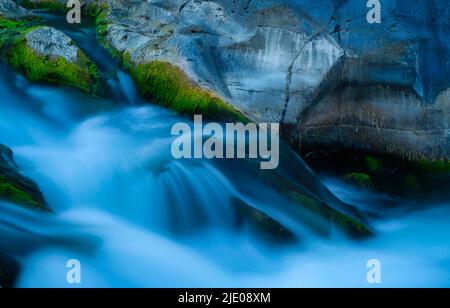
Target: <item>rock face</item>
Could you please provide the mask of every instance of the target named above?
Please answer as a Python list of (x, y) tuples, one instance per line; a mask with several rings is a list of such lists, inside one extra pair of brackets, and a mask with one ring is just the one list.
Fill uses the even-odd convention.
[(131, 6), (128, 1), (110, 1), (112, 23), (108, 28), (107, 40), (113, 48), (121, 52), (129, 53), (133, 62), (140, 63), (162, 60), (175, 64), (185, 70), (192, 79), (201, 86), (214, 91), (256, 121), (295, 123), (298, 113), (308, 102), (309, 98), (315, 96), (318, 85), (324, 82), (329, 71), (343, 55), (343, 51), (334, 40), (318, 29), (306, 31), (300, 19), (293, 10), (285, 6), (276, 6), (267, 1), (234, 1), (234, 5), (227, 1), (165, 1), (133, 2)]
[(381, 0), (381, 24), (368, 24), (366, 1), (354, 0), (238, 0), (234, 1), (224, 0), (205, 1), (201, 0), (99, 0), (89, 0), (88, 5), (108, 3), (107, 18), (102, 25), (107, 44), (121, 54), (127, 54), (136, 65), (157, 61), (165, 61), (180, 68), (198, 85), (215, 93), (255, 121), (283, 123), (285, 136), (297, 147), (306, 152), (320, 148), (356, 150), (395, 155), (404, 158), (450, 158), (448, 106), (450, 82), (450, 17), (448, 0)]
[(30, 15), (30, 12), (18, 5), (14, 1), (10, 0), (1, 0), (0, 3), (0, 17), (2, 17), (8, 19), (18, 19), (23, 18)]

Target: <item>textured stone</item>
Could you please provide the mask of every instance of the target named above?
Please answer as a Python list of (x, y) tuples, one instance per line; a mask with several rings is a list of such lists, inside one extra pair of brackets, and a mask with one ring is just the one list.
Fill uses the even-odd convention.
[(67, 60), (68, 62), (75, 63), (77, 60), (79, 48), (75, 45), (71, 38), (66, 35), (60, 31), (50, 27), (42, 27), (31, 31), (26, 35), (27, 45), (39, 54), (41, 55), (53, 57), (61, 57)]
[(20, 19), (31, 15), (31, 13), (22, 7), (18, 5), (14, 1), (10, 0), (1, 0), (0, 3), (0, 17), (2, 17), (8, 19)]

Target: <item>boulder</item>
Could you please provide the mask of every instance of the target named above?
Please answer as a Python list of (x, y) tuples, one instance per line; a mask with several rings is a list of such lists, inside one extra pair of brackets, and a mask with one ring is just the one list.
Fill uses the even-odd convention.
[(72, 39), (62, 32), (51, 27), (41, 26), (36, 26), (34, 22), (20, 21), (22, 22), (9, 22), (0, 23), (0, 60), (6, 62), (15, 69), (23, 74), (32, 81), (43, 82), (72, 87), (82, 91), (95, 94), (99, 94), (102, 88), (102, 84), (101, 75), (97, 67), (78, 47)]
[(30, 179), (24, 176), (19, 172), (18, 167), (14, 161), (13, 154), (10, 148), (0, 144), (0, 199), (9, 202), (14, 203), (29, 208), (46, 212), (50, 211), (50, 210), (38, 186)]
[(165, 61), (183, 70), (196, 85), (211, 91), (255, 121), (283, 123), (286, 137), (305, 152), (324, 147), (396, 155), (406, 159), (419, 158), (436, 159), (449, 158), (448, 133), (449, 123), (445, 107), (450, 80), (449, 74), (450, 44), (445, 38), (450, 36), (449, 17), (446, 1), (382, 1), (382, 24), (369, 24), (366, 19), (367, 9), (365, 3), (355, 0), (342, 1), (324, 0), (316, 2), (300, 0), (294, 2), (261, 0), (247, 1), (131, 1), (110, 0), (107, 21), (103, 23), (106, 42), (116, 53), (129, 55), (132, 63), (137, 65), (159, 61)]
[(60, 57), (71, 63), (76, 63), (78, 59), (79, 48), (75, 45), (71, 38), (59, 31), (51, 27), (41, 27), (26, 34), (26, 37), (25, 35), (27, 46), (40, 55), (52, 58), (56, 58)]
[(15, 2), (11, 0), (3, 0), (1, 1), (0, 2), (0, 18), (18, 20), (16, 19), (21, 19), (27, 17), (31, 15), (31, 13), (22, 7), (20, 6)]

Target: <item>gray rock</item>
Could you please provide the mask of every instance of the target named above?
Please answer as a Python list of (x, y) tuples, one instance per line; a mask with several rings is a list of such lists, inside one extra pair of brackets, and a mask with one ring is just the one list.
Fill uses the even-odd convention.
[(299, 16), (290, 7), (275, 5), (269, 1), (236, 1), (234, 5), (227, 1), (170, 1), (138, 2), (110, 1), (112, 23), (109, 27), (107, 39), (114, 49), (129, 53), (134, 62), (143, 63), (158, 60), (168, 61), (182, 68), (198, 84), (219, 94), (227, 101), (256, 121), (295, 123), (301, 111), (323, 82), (328, 72), (344, 54), (333, 38), (317, 29), (309, 33), (304, 30)]
[(3, 17), (7, 19), (20, 19), (31, 15), (31, 12), (28, 11), (13, 1), (11, 0), (1, 0), (0, 3), (0, 17)]
[(110, 1), (112, 23), (109, 27), (107, 38), (113, 48), (130, 54), (134, 62), (141, 63), (156, 60), (168, 61), (180, 67), (201, 86), (212, 90), (256, 121), (273, 121), (283, 123), (291, 132), (291, 141), (306, 151), (326, 147), (394, 154), (409, 158), (450, 158), (448, 112), (446, 108), (450, 83), (449, 62), (450, 58), (449, 25), (448, 1), (407, 1), (401, 3), (391, 0), (383, 1), (382, 23), (377, 25), (367, 24), (365, 3), (356, 0), (340, 1), (325, 0), (319, 1), (219, 1), (172, 1)]
[(36, 52), (41, 55), (52, 57), (61, 57), (65, 59), (69, 62), (74, 63), (77, 61), (79, 49), (72, 40), (72, 39), (62, 32), (50, 27), (42, 27), (31, 31), (26, 35), (27, 45)]

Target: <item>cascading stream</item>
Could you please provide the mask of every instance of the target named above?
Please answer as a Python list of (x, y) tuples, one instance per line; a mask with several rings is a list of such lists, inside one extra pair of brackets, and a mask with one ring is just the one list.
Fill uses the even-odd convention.
[[(62, 28), (98, 63), (115, 92), (111, 100), (92, 98), (74, 91), (48, 86), (31, 84), (5, 67), (0, 65), (0, 142), (12, 148), (21, 171), (38, 183), (54, 213), (42, 214), (0, 202), (0, 252), (14, 256), (23, 266), (17, 286), (69, 286), (65, 279), (67, 259), (79, 259), (83, 267), (83, 287), (164, 286), (190, 287), (269, 286), (365, 286), (365, 262), (371, 258), (380, 258), (392, 276), (386, 286), (448, 285), (448, 258), (450, 250), (446, 244), (450, 231), (447, 223), (450, 212), (444, 207), (390, 221), (373, 221), (377, 234), (373, 239), (362, 242), (352, 242), (337, 232), (326, 238), (318, 237), (305, 222), (321, 227), (324, 222), (316, 216), (299, 211), (274, 188), (261, 181), (241, 166), (242, 161), (173, 160), (170, 149), (173, 138), (169, 133), (173, 124), (189, 120), (159, 107), (141, 104), (132, 80), (109, 58), (95, 42), (93, 29), (79, 29), (72, 31)], [(327, 181), (325, 185), (288, 147), (282, 146), (280, 173), (286, 181), (337, 209), (347, 211), (349, 207), (332, 193), (366, 211), (383, 212), (384, 208), (367, 208), (367, 204), (379, 204), (378, 197), (355, 190), (339, 182)], [(266, 243), (247, 227), (238, 227), (239, 214), (234, 204), (236, 200), (267, 214), (301, 238), (301, 245), (278, 246)], [(412, 268), (422, 272), (420, 280), (405, 274)], [(425, 246), (430, 250), (426, 261), (416, 253)]]

